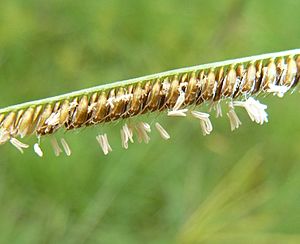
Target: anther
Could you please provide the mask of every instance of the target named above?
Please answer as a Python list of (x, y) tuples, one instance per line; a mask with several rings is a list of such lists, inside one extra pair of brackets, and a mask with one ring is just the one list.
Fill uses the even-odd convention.
[(159, 133), (161, 137), (165, 140), (166, 140), (170, 139), (170, 135), (168, 133), (157, 121), (155, 124), (155, 126)]
[(196, 111), (192, 111), (191, 114), (196, 118), (200, 120), (200, 123), (202, 130), (204, 136), (210, 134), (212, 132), (213, 128), (211, 122), (209, 118), (210, 115), (206, 113)]

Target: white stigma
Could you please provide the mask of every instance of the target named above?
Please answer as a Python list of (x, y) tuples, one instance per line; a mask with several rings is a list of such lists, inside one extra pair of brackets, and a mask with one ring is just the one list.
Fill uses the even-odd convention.
[(266, 91), (274, 94), (281, 98), (283, 97), (286, 92), (290, 89), (290, 87), (282, 85), (278, 85), (270, 84), (268, 90)]
[(111, 107), (113, 110), (114, 106), (114, 103), (115, 97), (111, 97), (109, 98), (108, 98), (106, 103), (106, 107)]
[(59, 124), (60, 112), (56, 112), (58, 113), (52, 113), (49, 118), (45, 121), (45, 124), (51, 126), (55, 126)]
[(177, 110), (181, 109), (180, 108), (183, 104), (185, 100), (185, 93), (182, 88), (185, 87), (186, 87), (187, 83), (185, 81), (184, 83), (180, 83), (180, 85), (178, 89), (179, 93), (179, 95), (175, 104), (173, 108), (173, 111)]
[(114, 104), (121, 101), (128, 101), (134, 96), (131, 94), (123, 94), (125, 95), (116, 96), (118, 97), (113, 96), (107, 99), (106, 106), (109, 107), (114, 108), (115, 106)]
[(69, 109), (72, 109), (77, 107), (78, 103), (77, 101), (72, 101), (69, 105)]
[(90, 113), (95, 110), (95, 108), (97, 104), (98, 103), (95, 102), (91, 103), (88, 107), (88, 113)]
[(196, 118), (200, 120), (200, 123), (204, 137), (205, 135), (209, 135), (212, 131), (213, 129), (212, 124), (209, 118), (210, 115), (206, 113), (195, 111), (191, 111), (191, 114)]
[(178, 97), (176, 102), (173, 108), (174, 112), (176, 110), (179, 110), (183, 103), (184, 103), (185, 99), (185, 93), (184, 91), (180, 91), (179, 97)]
[(164, 82), (162, 84), (162, 90), (163, 94), (168, 94), (169, 90), (171, 86), (171, 83), (166, 80), (164, 80)]
[(267, 106), (263, 104), (251, 97), (244, 101), (245, 102), (239, 101), (234, 101), (233, 104), (235, 106), (244, 107), (246, 110), (251, 120), (256, 122), (257, 123), (262, 125), (264, 122), (268, 122), (268, 115), (265, 110), (267, 109)]

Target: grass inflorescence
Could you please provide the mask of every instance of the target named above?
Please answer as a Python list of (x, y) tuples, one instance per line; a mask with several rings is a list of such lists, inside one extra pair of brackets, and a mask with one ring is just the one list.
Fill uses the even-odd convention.
[[(300, 49), (282, 52), (255, 56), (184, 68), (95, 87), (45, 99), (25, 103), (0, 109), (0, 144), (10, 142), (22, 152), (28, 146), (17, 139), (33, 134), (37, 135), (38, 141), (34, 146), (34, 150), (40, 156), (44, 156), (40, 147), (39, 138), (44, 135), (53, 134), (61, 128), (68, 130), (124, 119), (151, 112), (166, 112), (170, 116), (178, 116), (185, 117), (190, 108), (205, 103), (210, 103), (217, 112), (217, 116), (222, 116), (220, 101), (225, 101), (228, 105), (228, 116), (232, 131), (242, 124), (235, 112), (236, 107), (244, 107), (252, 120), (260, 124), (268, 121), (266, 110), (267, 106), (260, 103), (255, 97), (260, 94), (267, 94), (271, 93), (281, 97), (288, 91), (297, 86), (300, 78)], [(121, 130), (122, 147), (128, 148), (128, 142), (133, 142), (133, 135), (135, 130), (139, 141), (149, 142), (148, 132), (152, 131), (148, 123), (140, 122), (135, 125), (124, 125)], [(208, 113), (197, 111), (191, 111), (191, 115), (199, 120), (204, 135), (210, 134), (213, 129)], [(108, 136), (104, 134), (96, 137), (104, 153), (109, 153), (112, 149), (108, 141)], [(160, 124), (156, 123), (156, 127), (163, 139), (170, 139), (169, 134)], [(66, 141), (62, 138), (61, 143), (66, 153), (70, 155), (71, 151)], [(61, 150), (56, 141), (52, 142), (55, 153), (58, 156)]]

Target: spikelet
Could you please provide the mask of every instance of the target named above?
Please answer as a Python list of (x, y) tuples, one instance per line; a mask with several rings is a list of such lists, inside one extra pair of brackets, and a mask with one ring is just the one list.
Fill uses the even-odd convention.
[[(42, 136), (52, 134), (61, 128), (68, 130), (124, 119), (151, 112), (165, 112), (170, 116), (188, 117), (189, 107), (207, 103), (211, 104), (217, 112), (217, 118), (223, 114), (219, 103), (223, 101), (229, 104), (228, 116), (230, 123), (231, 131), (237, 128), (242, 124), (237, 116), (235, 108), (240, 107), (246, 110), (251, 120), (261, 124), (268, 121), (266, 110), (267, 106), (260, 103), (256, 98), (261, 94), (270, 93), (282, 97), (289, 90), (293, 91), (300, 79), (300, 50), (292, 50), (283, 52), (255, 56), (174, 70), (134, 79), (109, 84), (66, 94), (59, 96), (12, 106), (0, 110), (0, 145), (9, 141), (22, 152), (28, 146), (20, 142), (17, 138), (23, 138), (34, 133), (38, 138)], [(150, 139), (148, 134), (151, 130), (147, 123), (140, 122), (135, 125), (129, 125), (125, 124), (121, 131), (122, 146), (128, 149), (128, 141), (133, 142), (133, 134), (137, 133), (138, 141), (148, 143)], [(191, 115), (199, 120), (204, 135), (210, 134), (213, 128), (208, 114), (192, 110)], [(106, 134), (97, 136), (97, 139), (105, 155), (111, 151)], [(155, 126), (164, 139), (170, 139), (169, 135), (161, 125), (156, 122)], [(60, 141), (66, 154), (70, 155), (71, 151), (64, 138)], [(56, 140), (51, 142), (56, 155), (60, 155), (61, 151)], [(34, 149), (39, 156), (43, 155), (39, 144), (35, 144)]]

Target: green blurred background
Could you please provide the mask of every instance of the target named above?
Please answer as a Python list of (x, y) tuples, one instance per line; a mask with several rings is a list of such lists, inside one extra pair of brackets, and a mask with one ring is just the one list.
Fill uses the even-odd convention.
[[(23, 156), (9, 144), (0, 147), (0, 243), (300, 243), (300, 172), (299, 95), (297, 91), (293, 96), (288, 95), (282, 99), (270, 96), (261, 101), (268, 105), (269, 123), (261, 126), (252, 123), (244, 110), (237, 111), (244, 125), (232, 134), (227, 118), (216, 119), (212, 116), (214, 131), (210, 136), (203, 137), (198, 122), (188, 118), (167, 118), (163, 115), (145, 116), (144, 120), (152, 124), (158, 121), (168, 130), (172, 137), (170, 141), (162, 141), (155, 130), (151, 135), (151, 140), (148, 145), (135, 143), (126, 151), (121, 148), (119, 134), (120, 123), (94, 127), (68, 133), (61, 132), (56, 138), (64, 136), (71, 146), (73, 153), (71, 157), (55, 157), (50, 145), (50, 138), (43, 138), (42, 145), (45, 156), (39, 159), (30, 148)], [(220, 1), (178, 0), (144, 1), (138, 0), (44, 1), (0, 0), (0, 107), (123, 79), (131, 78), (175, 68), (232, 58), (290, 49), (299, 47), (300, 31), (299, 18), (300, 2), (296, 0), (250, 1), (236, 0)], [(103, 155), (95, 139), (96, 135), (107, 132), (114, 152), (107, 156)], [(24, 141), (32, 145), (37, 139), (31, 138)]]

